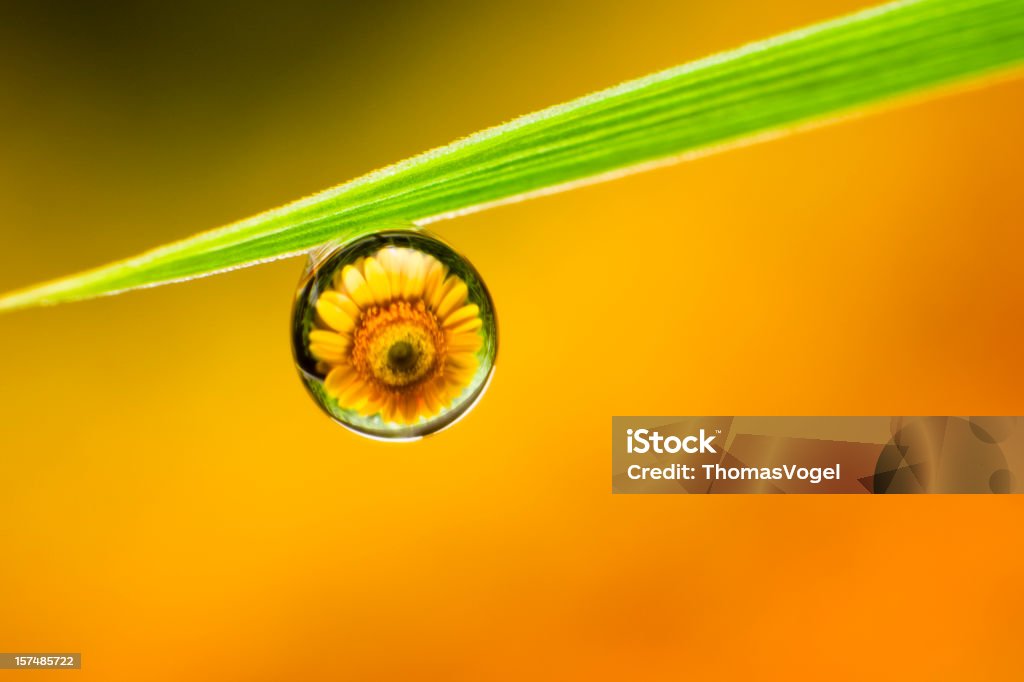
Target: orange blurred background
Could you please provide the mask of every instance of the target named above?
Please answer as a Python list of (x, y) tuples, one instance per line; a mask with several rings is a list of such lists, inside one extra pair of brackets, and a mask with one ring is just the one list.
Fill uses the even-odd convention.
[[(922, 103), (657, 171), (433, 225), (480, 268), (495, 298), (502, 332), (496, 379), (478, 408), (455, 428), (410, 446), (364, 440), (331, 423), (310, 401), (292, 365), (288, 343), (289, 305), (303, 264), (292, 259), (190, 283), (0, 317), (0, 542), (0, 651), (82, 651), (83, 671), (5, 675), (94, 679), (666, 679), (713, 675), (978, 679), (1017, 675), (1022, 606), (1021, 497), (611, 496), (609, 417), (620, 414), (1024, 414), (1022, 176), (1024, 79)], [(0, 290), (98, 265), (272, 207), (514, 116), (636, 76), (861, 7), (851, 0), (571, 2), (517, 3), (210, 5), (206, 3), (10, 4), (0, 28)]]

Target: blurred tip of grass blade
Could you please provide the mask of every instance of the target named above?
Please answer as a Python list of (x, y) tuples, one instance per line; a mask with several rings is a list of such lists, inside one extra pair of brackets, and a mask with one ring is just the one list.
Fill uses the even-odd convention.
[(390, 221), (427, 222), (683, 158), (827, 121), (899, 98), (1000, 73), (1024, 62), (1024, 0), (912, 0), (883, 5), (664, 71), (519, 118), (288, 205), (121, 261), (0, 297), (0, 311), (70, 301), (185, 280), (303, 253), (327, 241), (351, 238)]

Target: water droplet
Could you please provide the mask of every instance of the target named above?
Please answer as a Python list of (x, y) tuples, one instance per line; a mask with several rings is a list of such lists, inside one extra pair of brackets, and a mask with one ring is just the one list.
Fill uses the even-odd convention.
[(318, 405), (337, 422), (361, 434), (381, 439), (415, 439), (445, 428), (467, 413), (481, 397), (492, 375), (497, 348), (497, 329), (492, 300), (479, 274), (469, 262), (440, 239), (416, 229), (388, 229), (336, 246), (329, 246), (312, 255), (300, 284), (293, 312), (292, 331), (294, 354), (299, 373)]

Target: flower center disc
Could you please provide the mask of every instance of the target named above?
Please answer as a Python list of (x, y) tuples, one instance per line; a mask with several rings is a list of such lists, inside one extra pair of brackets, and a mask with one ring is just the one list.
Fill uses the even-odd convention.
[(364, 312), (354, 334), (352, 356), (352, 364), (363, 378), (387, 389), (402, 389), (439, 375), (443, 369), (437, 359), (444, 356), (445, 338), (434, 316), (426, 310), (423, 302), (395, 301), (384, 307), (374, 307)]

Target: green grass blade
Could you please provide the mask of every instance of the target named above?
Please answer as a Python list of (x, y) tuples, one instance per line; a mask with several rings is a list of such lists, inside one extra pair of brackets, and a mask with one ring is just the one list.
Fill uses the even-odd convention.
[(751, 138), (842, 115), (868, 105), (1007, 69), (1024, 63), (1024, 0), (918, 0), (884, 5), (652, 75), (517, 119), (278, 209), (144, 253), (136, 257), (0, 297), (0, 311), (81, 299), (197, 277), (301, 253), (331, 240), (355, 236), (385, 222), (398, 220), (422, 223), (612, 175)]

